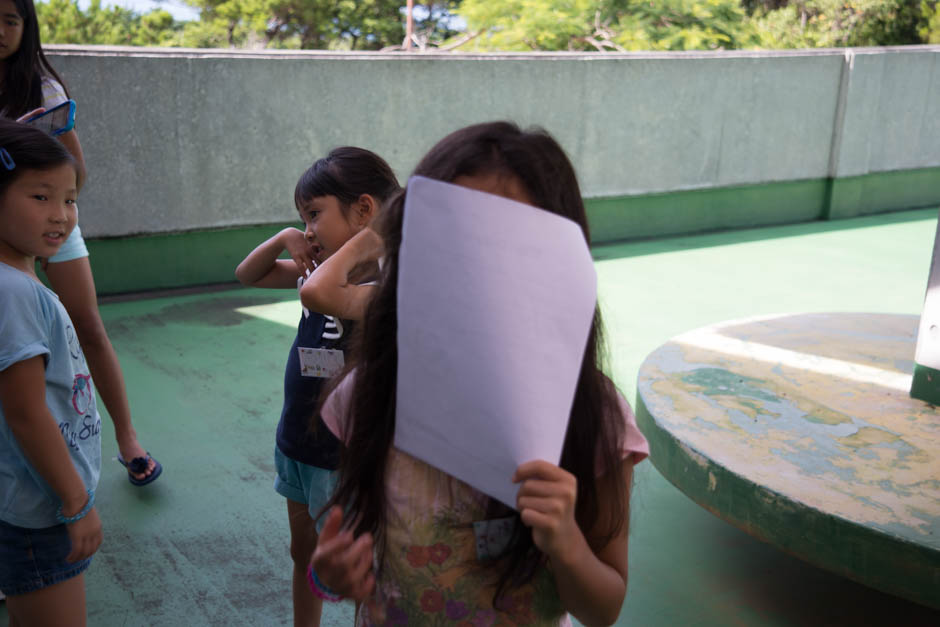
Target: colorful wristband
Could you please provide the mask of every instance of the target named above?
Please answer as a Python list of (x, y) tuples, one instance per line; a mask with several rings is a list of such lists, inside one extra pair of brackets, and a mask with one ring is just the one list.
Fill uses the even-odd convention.
[(94, 490), (86, 490), (88, 499), (85, 505), (81, 511), (74, 515), (66, 518), (62, 513), (62, 505), (59, 506), (55, 515), (58, 522), (62, 524), (72, 524), (82, 519), (87, 515), (94, 505), (95, 495)]
[(320, 581), (313, 569), (312, 564), (309, 564), (307, 571), (307, 581), (310, 589), (314, 595), (321, 599), (332, 602), (342, 601), (344, 597), (332, 590)]

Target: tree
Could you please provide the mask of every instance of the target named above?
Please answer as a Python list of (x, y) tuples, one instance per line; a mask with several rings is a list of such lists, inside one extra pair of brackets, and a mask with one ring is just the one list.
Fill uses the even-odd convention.
[(922, 0), (921, 7), (923, 12), (924, 22), (921, 27), (919, 33), (923, 43), (940, 44), (940, 3), (936, 0)]
[(171, 14), (164, 10), (154, 10), (139, 17), (133, 37), (133, 46), (156, 46), (163, 47), (180, 46), (181, 38), (184, 26), (176, 22)]
[(83, 11), (76, 0), (51, 0), (36, 4), (41, 40), (46, 43), (97, 44), (106, 45), (139, 45), (160, 46), (177, 45), (182, 28), (167, 11), (159, 9), (142, 16), (123, 8), (115, 6), (103, 8), (100, 0), (91, 0), (89, 7)]
[(200, 20), (184, 25), (182, 44), (187, 47), (263, 47), (267, 42), (258, 43), (262, 39), (258, 33), (263, 33), (270, 14), (269, 9), (270, 0), (187, 0), (188, 4), (200, 10)]
[(131, 11), (118, 7), (101, 8), (101, 0), (92, 0), (87, 10), (83, 12), (78, 6), (77, 0), (51, 0), (36, 5), (41, 41), (48, 43), (76, 43), (122, 45), (132, 45), (134, 36), (136, 15)]
[(916, 44), (925, 42), (924, 30), (929, 31), (929, 18), (937, 3), (912, 0), (791, 0), (779, 9), (754, 13), (764, 48), (795, 48), (896, 45)]
[(739, 3), (733, 0), (664, 0), (656, 3), (638, 1), (626, 3), (630, 10), (624, 13), (620, 20), (621, 33), (618, 40), (625, 48), (635, 50), (647, 48), (655, 50), (734, 49), (757, 47), (761, 41), (759, 35)]
[(468, 31), (476, 36), (466, 48), (481, 50), (634, 50), (730, 49), (758, 45), (759, 37), (737, 0), (659, 0), (653, 3), (646, 0), (464, 0), (457, 13), (466, 20)]
[(754, 13), (759, 10), (765, 11), (775, 10), (786, 6), (790, 0), (741, 0), (742, 7), (746, 10), (749, 15)]
[(319, 49), (380, 49), (387, 46), (400, 44), (404, 36), (400, 1), (394, 0), (186, 0), (190, 5), (201, 10), (200, 24), (188, 27), (186, 37), (189, 42), (200, 47), (207, 44), (229, 47), (265, 47)]
[[(598, 51), (832, 47), (940, 43), (940, 0), (442, 0), (415, 4), (413, 48), (470, 51), (504, 50), (509, 51), (548, 50)], [(102, 8), (102, 0), (92, 0), (86, 10), (79, 9), (78, 0), (50, 0), (36, 4), (43, 42), (112, 45), (363, 50), (401, 50), (405, 34), (405, 0), (185, 0), (201, 12), (198, 21), (176, 22), (168, 12), (158, 9), (142, 15), (117, 6)]]

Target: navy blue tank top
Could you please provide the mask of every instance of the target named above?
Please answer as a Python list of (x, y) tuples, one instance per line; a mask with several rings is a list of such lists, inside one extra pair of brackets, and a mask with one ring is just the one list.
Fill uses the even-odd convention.
[[(327, 379), (302, 375), (299, 347), (343, 350), (348, 331), (342, 322), (315, 312), (310, 312), (309, 316), (301, 315), (297, 333), (287, 360), (284, 381), (284, 402), (278, 427), (276, 440), (278, 448), (291, 459), (309, 465), (331, 470), (338, 468), (340, 443), (325, 424), (317, 411), (320, 393)], [(312, 427), (314, 416), (317, 423)]]

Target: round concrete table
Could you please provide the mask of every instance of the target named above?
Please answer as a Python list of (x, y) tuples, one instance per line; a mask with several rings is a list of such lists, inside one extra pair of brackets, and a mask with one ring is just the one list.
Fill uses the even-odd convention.
[(651, 460), (664, 476), (698, 504), (750, 534), (811, 563), (886, 592), (940, 609), (940, 409), (909, 397), (918, 317), (901, 315), (828, 313), (781, 315), (722, 323), (677, 336), (650, 354), (641, 367), (638, 379), (637, 420), (651, 444)]

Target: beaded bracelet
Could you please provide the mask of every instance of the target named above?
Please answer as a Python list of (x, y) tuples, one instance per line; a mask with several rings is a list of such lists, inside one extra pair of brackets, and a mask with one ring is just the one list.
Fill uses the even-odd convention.
[(321, 582), (313, 569), (312, 564), (309, 564), (307, 571), (307, 581), (310, 589), (314, 595), (321, 599), (331, 602), (336, 602), (341, 601), (345, 598), (331, 589)]
[(65, 517), (62, 512), (62, 505), (59, 506), (55, 515), (58, 522), (62, 524), (72, 524), (82, 519), (87, 515), (94, 505), (95, 495), (94, 490), (86, 490), (88, 499), (81, 511), (74, 515), (69, 517)]

